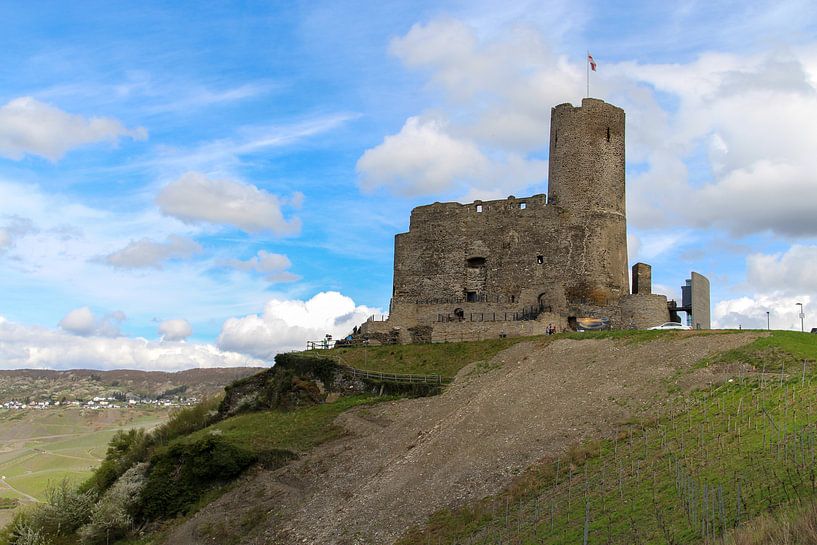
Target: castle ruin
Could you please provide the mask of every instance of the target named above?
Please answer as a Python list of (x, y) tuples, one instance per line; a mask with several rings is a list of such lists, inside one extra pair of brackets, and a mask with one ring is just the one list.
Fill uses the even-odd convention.
[[(668, 304), (666, 296), (651, 293), (651, 269), (641, 262), (632, 268), (632, 293), (629, 285), (625, 195), (625, 111), (598, 99), (584, 98), (579, 108), (567, 103), (552, 108), (551, 119), (548, 193), (466, 204), (438, 202), (412, 209), (408, 232), (395, 236), (393, 290), (388, 321), (366, 321), (359, 333), (384, 342), (442, 342), (545, 333), (551, 323), (557, 330), (589, 328), (644, 328), (664, 323), (679, 310), (692, 315), (691, 307)], [(706, 319), (694, 325), (709, 329), (709, 282), (696, 291), (698, 314)], [(699, 287), (705, 278), (693, 272)]]

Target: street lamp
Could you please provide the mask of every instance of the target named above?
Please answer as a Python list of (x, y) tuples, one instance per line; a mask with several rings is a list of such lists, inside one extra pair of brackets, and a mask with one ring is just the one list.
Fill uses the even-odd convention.
[(770, 311), (766, 311), (767, 317), (767, 330), (770, 330)]
[(800, 306), (800, 311), (799, 315), (801, 322), (801, 332), (804, 332), (804, 319), (803, 304), (801, 303), (797, 303), (795, 304)]

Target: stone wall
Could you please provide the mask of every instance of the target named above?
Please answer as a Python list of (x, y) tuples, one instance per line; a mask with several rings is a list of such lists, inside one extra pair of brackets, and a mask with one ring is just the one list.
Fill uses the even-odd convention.
[(667, 305), (667, 299), (665, 295), (639, 293), (626, 296), (621, 299), (619, 304), (621, 311), (621, 327), (625, 328), (644, 329), (662, 324), (669, 321), (670, 317)]
[(540, 335), (545, 335), (548, 324), (553, 322), (559, 332), (564, 326), (559, 325), (564, 321), (558, 316), (552, 316), (552, 320), (548, 321), (542, 320), (535, 320), (512, 322), (505, 322), (441, 323), (433, 325), (432, 342), (450, 342), (473, 341), (495, 338)]

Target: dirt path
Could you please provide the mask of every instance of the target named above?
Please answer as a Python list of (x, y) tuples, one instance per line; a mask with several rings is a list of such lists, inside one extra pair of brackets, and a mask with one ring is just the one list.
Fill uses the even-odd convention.
[[(527, 467), (544, 457), (558, 455), (584, 438), (604, 436), (620, 422), (666, 399), (667, 379), (707, 355), (740, 346), (754, 340), (758, 334), (698, 335), (670, 334), (650, 343), (632, 344), (609, 340), (560, 340), (549, 344), (521, 343), (497, 355), (488, 365), (472, 365), (462, 370), (456, 381), (440, 396), (400, 401), (344, 413), (336, 422), (349, 430), (352, 436), (322, 446), (301, 459), (276, 472), (259, 471), (245, 478), (244, 483), (199, 513), (169, 537), (167, 544), (217, 543), (225, 535), (244, 535), (242, 545), (310, 543), (333, 544), (391, 544), (409, 527), (423, 522), (432, 512), (497, 492)], [(703, 369), (685, 377), (685, 386), (702, 385), (727, 378)]]
[(0, 477), (0, 482), (6, 488), (22, 496), (28, 500), (34, 503), (38, 503), (41, 501), (36, 498), (16, 488), (6, 481), (5, 477)]

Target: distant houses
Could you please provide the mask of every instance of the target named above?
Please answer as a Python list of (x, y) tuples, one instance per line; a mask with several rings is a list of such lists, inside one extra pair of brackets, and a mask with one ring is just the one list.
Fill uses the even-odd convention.
[(181, 397), (173, 399), (143, 397), (128, 395), (126, 400), (122, 400), (122, 396), (114, 397), (107, 397), (97, 396), (89, 400), (65, 400), (59, 401), (47, 400), (27, 401), (11, 400), (0, 404), (0, 409), (15, 410), (43, 410), (64, 407), (81, 408), (95, 410), (100, 410), (130, 408), (149, 406), (167, 408), (195, 405), (199, 400), (195, 397)]

